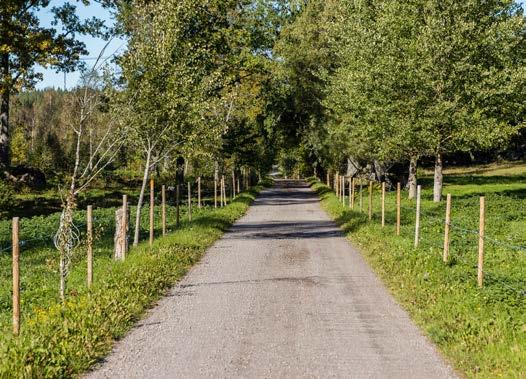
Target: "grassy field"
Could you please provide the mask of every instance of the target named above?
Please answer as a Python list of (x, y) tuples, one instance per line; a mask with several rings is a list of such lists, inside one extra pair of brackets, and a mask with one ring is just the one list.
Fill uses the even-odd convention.
[[(203, 253), (223, 232), (232, 223), (246, 211), (261, 186), (252, 190), (241, 194), (225, 208), (215, 209), (209, 206), (194, 210), (192, 224), (186, 220), (186, 213), (183, 208), (183, 224), (175, 231), (175, 207), (168, 207), (168, 227), (171, 233), (166, 237), (157, 239), (152, 251), (144, 244), (131, 250), (125, 262), (116, 262), (112, 260), (114, 208), (96, 209), (94, 213), (95, 233), (97, 237), (94, 252), (94, 286), (90, 292), (86, 287), (86, 268), (85, 247), (81, 242), (68, 283), (68, 301), (61, 305), (58, 299), (58, 256), (51, 243), (51, 237), (57, 226), (58, 214), (21, 220), (22, 249), (21, 256), (21, 276), (22, 317), (21, 336), (17, 338), (11, 336), (11, 265), (9, 248), (0, 253), (0, 377), (70, 377), (85, 370), (110, 350), (113, 340), (123, 335), (152, 303), (157, 299), (198, 260)], [(0, 247), (8, 243), (9, 221), (2, 221), (0, 225)], [(85, 212), (78, 211), (76, 222), (83, 229)], [(144, 208), (142, 224), (144, 228), (148, 223), (148, 208)], [(156, 222), (157, 237), (160, 233), (160, 223)]]
[[(407, 200), (407, 194), (403, 192), (401, 237), (395, 236), (395, 193), (388, 193), (386, 201), (386, 225), (383, 229), (380, 224), (380, 188), (374, 188), (373, 221), (369, 223), (367, 215), (367, 191), (364, 186), (363, 212), (359, 212), (359, 200), (353, 211), (339, 202), (334, 193), (321, 183), (313, 181), (313, 186), (321, 196), (323, 205), (346, 232), (351, 240), (360, 247), (365, 257), (379, 274), (401, 304), (408, 310), (415, 321), (457, 369), (468, 377), (493, 378), (526, 378), (526, 166), (517, 164), (503, 166), (487, 166), (468, 169), (454, 169), (446, 172), (444, 193), (452, 193), (451, 259), (448, 264), (442, 262), (445, 203), (436, 204), (432, 202), (432, 177), (424, 177), (419, 181), (423, 185), (420, 247), (414, 248), (415, 201)], [(478, 224), (479, 198), (483, 194), (486, 198), (485, 286), (481, 289), (477, 288)]]

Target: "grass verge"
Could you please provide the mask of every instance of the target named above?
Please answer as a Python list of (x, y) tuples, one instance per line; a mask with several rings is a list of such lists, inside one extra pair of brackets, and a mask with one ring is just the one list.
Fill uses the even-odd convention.
[(132, 249), (125, 262), (117, 262), (107, 259), (100, 261), (96, 273), (96, 280), (91, 291), (81, 289), (70, 294), (65, 304), (53, 302), (44, 308), (33, 307), (23, 321), (21, 335), (15, 338), (9, 333), (3, 333), (0, 337), (0, 377), (71, 377), (86, 370), (110, 351), (114, 340), (123, 336), (145, 312), (151, 306), (198, 261), (209, 246), (238, 218), (244, 214), (262, 186), (261, 184), (250, 191), (242, 193), (225, 208), (204, 210), (196, 214), (192, 223), (186, 223), (174, 233), (157, 240), (151, 250), (144, 244)]
[[(372, 223), (367, 220), (367, 192), (364, 188), (363, 212), (350, 210), (348, 205), (344, 206), (327, 186), (317, 181), (310, 181), (311, 185), (321, 198), (323, 207), (361, 250), (365, 258), (387, 285), (393, 295), (410, 314), (415, 322), (453, 364), (460, 371), (468, 377), (487, 378), (526, 378), (526, 252), (509, 250), (506, 246), (488, 245), (486, 249), (485, 286), (479, 290), (476, 282), (477, 260), (477, 234), (464, 234), (458, 229), (452, 232), (451, 252), (452, 258), (447, 265), (441, 260), (444, 210), (445, 205), (432, 203), (430, 190), (424, 190), (422, 205), (422, 241), (419, 248), (414, 249), (414, 201), (403, 200), (402, 213), (402, 232), (399, 238), (394, 233), (395, 197), (391, 192), (387, 196), (386, 228), (381, 228), (379, 220), (380, 196), (376, 188), (373, 205), (374, 215)], [(487, 197), (489, 220), (488, 229), (492, 236), (512, 244), (524, 244), (526, 225), (524, 214), (526, 198), (509, 196), (509, 184), (487, 178), (485, 184), (491, 190)], [(468, 229), (477, 229), (478, 196), (482, 183), (463, 186), (457, 176), (447, 191), (453, 193), (453, 223)], [(470, 183), (478, 178), (469, 177)], [(355, 209), (359, 207), (357, 199)]]

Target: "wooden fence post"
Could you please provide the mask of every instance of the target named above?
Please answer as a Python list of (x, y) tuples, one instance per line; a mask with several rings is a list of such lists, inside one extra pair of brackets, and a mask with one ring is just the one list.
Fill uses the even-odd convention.
[(226, 206), (226, 192), (224, 176), (222, 176), (221, 179), (221, 207)]
[(223, 198), (224, 206), (228, 205), (227, 204), (227, 192), (226, 181), (224, 177), (224, 175), (222, 180), (223, 190), (223, 194), (224, 200)]
[(150, 218), (149, 233), (149, 244), (150, 248), (152, 247), (154, 239), (154, 206), (155, 202), (154, 195), (154, 178), (150, 179), (150, 210), (149, 214)]
[(346, 191), (346, 179), (344, 174), (342, 177), (342, 203), (345, 207)]
[(342, 195), (342, 191), (341, 187), (342, 177), (340, 174), (338, 177), (338, 191), (337, 195), (340, 202), (341, 201)]
[(444, 239), (443, 260), (446, 264), (447, 263), (449, 259), (449, 235), (451, 220), (451, 194), (448, 193), (446, 199), (446, 213), (445, 220)]
[(188, 187), (188, 219), (190, 223), (192, 220), (192, 211), (191, 194), (191, 184), (189, 181), (187, 185)]
[(384, 182), (382, 182), (381, 204), (381, 224), (382, 228), (385, 227), (385, 201), (386, 183)]
[(217, 191), (218, 183), (217, 178), (214, 178), (214, 208), (217, 208)]
[(480, 197), (480, 209), (479, 232), (479, 239), (478, 262), (478, 273), (477, 277), (478, 281), (478, 286), (481, 287), (483, 286), (483, 280), (484, 272), (483, 274), (484, 252), (484, 246), (485, 224), (485, 197)]
[(202, 207), (201, 200), (201, 177), (198, 177), (197, 181), (198, 189), (198, 208), (200, 208)]
[(359, 206), (360, 212), (363, 212), (363, 185), (362, 180), (360, 180), (359, 193), (360, 198), (359, 201)]
[(224, 201), (225, 207), (228, 203), (227, 194), (227, 182), (224, 178), (223, 183), (224, 189), (223, 193), (224, 191)]
[(20, 332), (20, 281), (19, 258), (20, 254), (19, 245), (19, 217), (14, 217), (12, 221), (12, 272), (13, 286), (12, 290), (13, 324), (13, 335), (18, 336)]
[(92, 205), (88, 205), (87, 208), (87, 286), (89, 290), (92, 286), (93, 278), (93, 227), (92, 220), (93, 222), (92, 211)]
[(396, 235), (399, 236), (400, 234), (401, 214), (401, 184), (397, 182), (397, 192), (396, 205), (397, 207), (396, 212), (397, 216), (396, 223)]
[(223, 207), (224, 205), (224, 177), (222, 176), (219, 183), (220, 187), (220, 206)]
[(227, 182), (224, 178), (223, 183), (224, 189), (223, 193), (224, 191), (224, 201), (225, 207), (228, 203), (227, 194)]
[(122, 213), (122, 222), (121, 220), (122, 228), (121, 234), (122, 248), (122, 259), (125, 259), (128, 248), (128, 234), (127, 236), (128, 228), (128, 199), (127, 195), (123, 195), (122, 199), (123, 203), (122, 208), (123, 212)]
[(337, 196), (340, 201), (341, 201), (341, 175), (338, 175), (337, 192)]
[(369, 184), (369, 198), (368, 209), (368, 213), (369, 221), (373, 220), (372, 219), (373, 209), (373, 181), (370, 181)]
[(162, 185), (162, 230), (162, 235), (165, 236), (166, 234), (166, 190), (165, 185)]
[(330, 187), (330, 176), (329, 172), (327, 172), (326, 179), (326, 183), (327, 187)]
[(236, 196), (236, 187), (235, 178), (235, 174), (236, 173), (232, 172), (232, 192), (231, 190), (232, 196), (232, 201)]
[(415, 234), (414, 247), (417, 248), (419, 244), (420, 224), (420, 218), (421, 198), (421, 185), (418, 185), (417, 188), (416, 210), (415, 227)]
[(127, 195), (123, 195), (123, 205), (115, 211), (115, 226), (116, 224), (114, 239), (114, 259), (123, 261), (125, 258), (128, 246), (128, 237), (127, 239), (128, 223)]
[(351, 209), (354, 209), (355, 199), (355, 179), (353, 178), (351, 178), (351, 184), (352, 188), (351, 192)]
[(350, 209), (352, 205), (352, 178), (349, 178), (348, 181), (349, 189), (348, 187), (349, 200), (348, 204)]
[(345, 183), (346, 181), (346, 180), (345, 176), (342, 176), (342, 203), (345, 207), (346, 191), (345, 193), (346, 187)]
[(180, 225), (180, 184), (176, 184), (176, 227), (179, 227)]

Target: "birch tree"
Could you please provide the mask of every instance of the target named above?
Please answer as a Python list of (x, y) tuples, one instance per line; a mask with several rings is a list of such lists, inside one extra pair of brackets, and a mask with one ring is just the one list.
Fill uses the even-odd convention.
[[(127, 119), (133, 131), (130, 135), (130, 143), (140, 148), (143, 156), (143, 181), (137, 207), (134, 244), (139, 243), (140, 215), (147, 179), (153, 168), (167, 157), (181, 154), (188, 157), (195, 153), (201, 154), (204, 146), (211, 146), (223, 133), (226, 124), (216, 115), (221, 107), (224, 88), (229, 87), (230, 78), (228, 74), (242, 56), (238, 44), (240, 27), (238, 20), (244, 9), (238, 7), (238, 1), (212, 1), (204, 3), (192, 0), (179, 1), (173, 0), (163, 0), (136, 8), (125, 23), (130, 29), (129, 47), (121, 62), (125, 83), (123, 98), (132, 100)], [(193, 152), (197, 147), (200, 152)]]
[[(54, 238), (54, 243), (60, 254), (60, 296), (63, 301), (66, 295), (66, 285), (74, 250), (79, 241), (79, 232), (73, 222), (73, 216), (77, 206), (77, 201), (79, 194), (86, 190), (96, 177), (114, 160), (125, 140), (126, 130), (117, 121), (122, 118), (116, 113), (111, 117), (105, 116), (105, 129), (96, 140), (90, 134), (91, 124), (98, 115), (104, 98), (104, 84), (97, 72), (100, 67), (103, 50), (93, 66), (84, 76), (83, 82), (70, 96), (72, 113), (69, 118), (69, 125), (74, 136), (74, 163), (65, 188), (59, 227)], [(100, 117), (97, 121), (101, 125)]]
[[(522, 10), (518, 4), (512, 0), (483, 2), (472, 0), (459, 2), (452, 0), (440, 1), (424, 1), (421, 32), (415, 41), (420, 55), (417, 72), (422, 75), (423, 86), (418, 88), (430, 137), (429, 142), (435, 161), (434, 186), (434, 201), (440, 201), (442, 194), (442, 183), (443, 155), (450, 152), (486, 149), (504, 143), (522, 126), (524, 111), (523, 99), (525, 94), (526, 40), (526, 25)], [(516, 117), (511, 116), (509, 112), (515, 113)]]

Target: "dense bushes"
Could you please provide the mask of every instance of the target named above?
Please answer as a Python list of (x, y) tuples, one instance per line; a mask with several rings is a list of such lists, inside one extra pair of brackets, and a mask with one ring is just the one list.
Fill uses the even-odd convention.
[(4, 216), (5, 213), (9, 210), (13, 203), (14, 197), (14, 192), (11, 186), (1, 180), (0, 181), (0, 218)]

